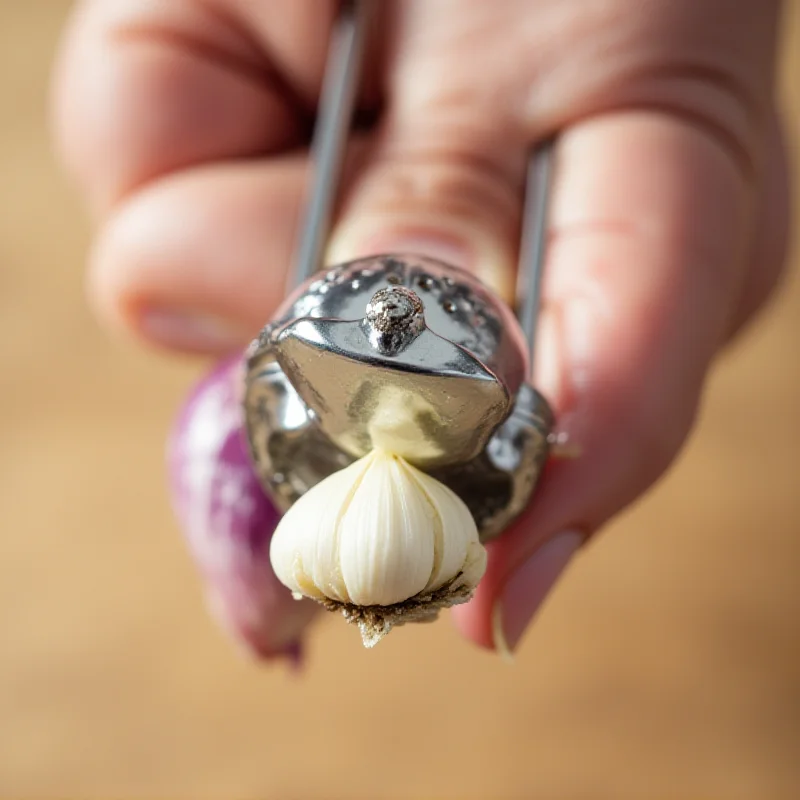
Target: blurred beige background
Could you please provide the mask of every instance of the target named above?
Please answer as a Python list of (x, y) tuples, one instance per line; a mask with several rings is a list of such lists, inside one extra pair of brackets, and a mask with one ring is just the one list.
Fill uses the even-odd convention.
[[(88, 241), (86, 223), (52, 160), (44, 122), (48, 72), (66, 1), (5, 2), (0, 5), (0, 570), (0, 796), (11, 798), (487, 798), (794, 798), (800, 796), (800, 286), (796, 271), (780, 301), (716, 371), (698, 432), (670, 478), (585, 552), (550, 601), (513, 667), (458, 640), (447, 620), (433, 627), (398, 632), (372, 652), (362, 651), (356, 632), (332, 617), (313, 636), (307, 673), (299, 680), (282, 667), (263, 669), (243, 661), (207, 620), (193, 572), (166, 504), (161, 449), (166, 427), (196, 367), (160, 359), (106, 338), (89, 316), (82, 295), (83, 262)], [(783, 75), (795, 122), (800, 105), (800, 14), (794, 5)]]

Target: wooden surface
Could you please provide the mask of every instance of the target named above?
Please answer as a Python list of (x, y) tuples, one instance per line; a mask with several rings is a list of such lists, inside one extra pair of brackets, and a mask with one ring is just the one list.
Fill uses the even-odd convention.
[[(362, 651), (356, 632), (331, 617), (313, 636), (308, 673), (299, 680), (282, 668), (262, 670), (242, 660), (207, 620), (194, 576), (167, 507), (162, 472), (163, 433), (195, 368), (156, 358), (107, 339), (90, 318), (81, 295), (87, 228), (50, 155), (44, 120), (49, 64), (66, 2), (0, 3), (0, 543), (0, 798), (374, 798), (799, 798), (800, 794), (800, 284), (795, 274), (780, 301), (718, 369), (710, 386), (698, 433), (668, 480), (589, 548), (551, 599), (513, 667), (458, 640), (449, 623), (394, 634), (374, 652)], [(800, 102), (800, 15), (794, 12), (786, 81), (796, 120)]]

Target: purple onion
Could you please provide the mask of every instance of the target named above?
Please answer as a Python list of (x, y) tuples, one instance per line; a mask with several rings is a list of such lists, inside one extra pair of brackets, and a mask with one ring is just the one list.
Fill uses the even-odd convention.
[(252, 467), (244, 435), (241, 402), (242, 364), (238, 359), (221, 365), (195, 387), (177, 418), (169, 440), (167, 460), (173, 507), (186, 537), (189, 549), (202, 575), (210, 610), (224, 628), (253, 655), (262, 658), (285, 655), (298, 660), (300, 635), (316, 611), (316, 605), (307, 600), (296, 601), (275, 576), (269, 560), (269, 544), (280, 515), (260, 486)]

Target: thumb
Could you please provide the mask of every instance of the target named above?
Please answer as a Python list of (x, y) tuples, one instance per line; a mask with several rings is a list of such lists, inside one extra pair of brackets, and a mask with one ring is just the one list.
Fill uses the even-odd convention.
[(481, 106), (427, 108), (412, 101), (390, 111), (356, 181), (345, 198), (341, 215), (331, 239), (327, 263), (341, 263), (362, 256), (388, 252), (425, 255), (471, 271), (507, 301), (513, 298), (513, 277), (517, 253), (526, 151), (521, 139), (516, 146), (495, 127), (491, 130), (485, 121), (492, 118)]

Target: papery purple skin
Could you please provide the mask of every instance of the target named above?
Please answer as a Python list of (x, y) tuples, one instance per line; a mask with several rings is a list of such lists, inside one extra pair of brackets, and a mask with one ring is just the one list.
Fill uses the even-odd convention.
[(174, 510), (181, 524), (190, 550), (203, 576), (210, 608), (213, 614), (236, 641), (257, 657), (285, 655), (297, 661), (300, 636), (316, 610), (310, 601), (295, 601), (274, 574), (269, 559), (269, 545), (280, 515), (261, 487), (252, 467), (244, 434), (241, 401), (242, 361), (237, 359), (220, 365), (194, 388), (176, 421), (168, 445), (168, 470)]

